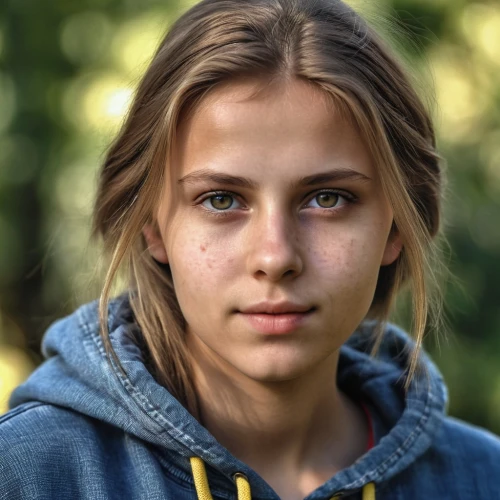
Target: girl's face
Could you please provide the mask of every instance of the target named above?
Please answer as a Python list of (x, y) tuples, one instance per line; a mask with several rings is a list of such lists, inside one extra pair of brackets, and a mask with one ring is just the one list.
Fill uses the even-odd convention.
[(153, 258), (170, 265), (177, 297), (187, 324), (187, 337), (191, 352), (232, 375), (238, 374), (261, 381), (291, 380), (329, 362), (366, 315), (373, 298), (380, 266), (391, 264), (398, 256), (401, 248), (399, 237), (390, 232), (394, 215), (382, 189), (368, 150), (354, 126), (343, 118), (319, 89), (298, 79), (251, 98), (257, 82), (235, 82), (214, 90), (180, 126), (164, 195), (157, 213), (159, 232), (148, 226), (144, 232)]

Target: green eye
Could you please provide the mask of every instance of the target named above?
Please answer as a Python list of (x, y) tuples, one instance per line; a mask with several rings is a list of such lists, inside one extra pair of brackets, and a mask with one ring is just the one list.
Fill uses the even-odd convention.
[(230, 208), (233, 204), (233, 199), (231, 196), (223, 194), (218, 194), (220, 195), (216, 195), (209, 198), (211, 206), (216, 209), (219, 210), (226, 210)]
[(207, 210), (214, 213), (221, 212), (232, 212), (236, 209), (242, 208), (241, 202), (238, 201), (238, 195), (228, 192), (218, 191), (210, 193), (206, 193), (206, 197), (204, 199), (200, 204)]
[(332, 192), (324, 192), (318, 194), (315, 198), (318, 204), (322, 208), (333, 208), (338, 204), (340, 195), (336, 193)]

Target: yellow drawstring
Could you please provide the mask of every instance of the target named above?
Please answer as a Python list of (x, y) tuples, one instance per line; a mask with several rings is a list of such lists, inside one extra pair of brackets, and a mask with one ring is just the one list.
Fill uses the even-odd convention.
[(205, 467), (203, 461), (198, 457), (191, 457), (190, 459), (193, 477), (198, 500), (213, 500), (209, 487)]
[[(198, 500), (213, 500), (209, 487), (206, 472), (205, 465), (201, 458), (197, 457), (191, 457), (190, 460), (194, 482)], [(250, 485), (247, 478), (242, 473), (238, 473), (234, 475), (237, 491), (237, 500), (251, 500), (251, 492)], [(374, 483), (367, 483), (362, 490), (362, 500), (375, 500), (375, 487)], [(335, 496), (330, 499), (333, 500), (337, 500), (339, 496)]]
[[(209, 487), (204, 463), (200, 457), (191, 457), (190, 459), (193, 477), (198, 500), (213, 500)], [(251, 492), (250, 485), (247, 479), (243, 474), (237, 473), (235, 475), (235, 479), (237, 491), (237, 496), (238, 500), (251, 500)]]
[(237, 496), (238, 500), (251, 500), (251, 494), (250, 485), (248, 480), (242, 473), (236, 473), (235, 478), (237, 489)]
[(375, 485), (372, 481), (372, 483), (368, 483), (363, 487), (362, 494), (362, 500), (375, 500)]
[[(362, 489), (362, 500), (376, 500), (375, 493), (375, 484), (373, 483), (367, 483)], [(341, 497), (337, 495), (333, 497), (329, 500), (337, 500)]]

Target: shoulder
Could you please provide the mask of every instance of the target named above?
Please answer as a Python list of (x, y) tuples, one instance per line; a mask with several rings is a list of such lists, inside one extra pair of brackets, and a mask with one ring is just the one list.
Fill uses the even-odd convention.
[(489, 464), (497, 466), (500, 461), (500, 438), (494, 434), (484, 429), (464, 422), (452, 417), (446, 417), (438, 436), (436, 447), (442, 452), (458, 459), (462, 459), (468, 462), (474, 461), (484, 465)]
[[(45, 403), (31, 402), (22, 404), (0, 417), (0, 499), (23, 500), (35, 498), (39, 500), (50, 500), (62, 498), (78, 498), (82, 500), (140, 498), (140, 489), (145, 487), (137, 477), (141, 466), (155, 468), (154, 458), (141, 442), (118, 428), (72, 410)], [(136, 456), (138, 463), (132, 463)]]
[[(0, 493), (0, 498), (18, 499), (31, 498), (74, 498), (78, 491), (78, 487), (85, 470), (90, 474), (98, 472), (97, 465), (105, 458), (106, 442), (100, 438), (108, 432), (108, 443), (113, 441), (113, 430), (100, 428), (99, 423), (90, 418), (67, 409), (48, 404), (35, 402), (22, 404), (0, 417)], [(60, 478), (65, 478), (63, 483)]]
[(500, 439), (488, 431), (451, 417), (444, 417), (437, 433), (427, 437), (433, 442), (426, 451), (416, 459), (412, 459), (411, 451), (406, 458), (411, 461), (411, 465), (405, 468), (385, 485), (387, 496), (391, 498), (427, 498), (438, 499), (458, 498), (462, 500), (487, 500), (499, 497), (500, 485), (500, 477), (498, 473), (500, 461)]
[[(34, 458), (29, 454), (37, 450), (42, 453), (36, 457), (41, 459), (45, 453), (57, 449), (64, 453), (67, 457), (69, 452), (79, 453), (79, 447), (84, 440), (86, 446), (91, 447), (93, 440), (89, 438), (99, 433), (99, 427), (94, 419), (58, 406), (37, 402), (32, 402), (18, 406), (0, 417), (0, 456), (10, 456), (13, 460), (17, 456), (23, 460)], [(2, 463), (0, 463), (0, 473), (2, 470)]]
[(419, 477), (428, 477), (434, 488), (444, 499), (452, 490), (463, 499), (476, 498), (484, 499), (497, 497), (500, 486), (500, 479), (498, 475), (500, 460), (500, 439), (492, 433), (480, 428), (451, 417), (446, 417), (428, 452), (422, 456), (419, 462), (422, 469)]
[[(0, 417), (0, 499), (19, 500), (33, 499), (42, 500), (51, 500), (63, 498), (77, 498), (81, 500), (116, 500), (125, 498), (172, 499), (180, 500), (192, 497), (191, 488), (178, 479), (174, 472), (163, 471), (164, 462), (160, 463), (154, 450), (147, 443), (119, 428), (69, 409), (46, 403), (32, 402), (22, 404)], [(164, 453), (164, 460), (168, 461), (168, 453)]]

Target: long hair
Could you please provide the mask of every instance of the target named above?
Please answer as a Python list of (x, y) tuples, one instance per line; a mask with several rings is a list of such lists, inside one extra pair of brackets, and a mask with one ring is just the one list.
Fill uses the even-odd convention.
[[(261, 77), (269, 80), (298, 78), (318, 86), (354, 119), (368, 146), (381, 179), (382, 187), (394, 211), (394, 228), (403, 240), (403, 251), (392, 265), (381, 268), (369, 316), (385, 324), (397, 293), (406, 282), (411, 288), (413, 318), (412, 331), (416, 346), (409, 363), (409, 377), (414, 374), (432, 299), (429, 293), (429, 278), (432, 274), (431, 260), (436, 253), (433, 239), (439, 229), (441, 177), (433, 127), (428, 114), (399, 63), (376, 33), (356, 12), (339, 0), (203, 0), (188, 11), (173, 25), (161, 43), (139, 86), (127, 118), (118, 136), (108, 152), (101, 172), (94, 214), (94, 234), (102, 237), (109, 262), (100, 302), (100, 317), (105, 348), (114, 356), (107, 327), (107, 307), (113, 285), (120, 271), (124, 270), (131, 290), (131, 305), (147, 346), (154, 377), (196, 416), (197, 407), (184, 338), (185, 322), (177, 301), (169, 267), (158, 263), (149, 255), (142, 231), (145, 225), (152, 222), (161, 194), (168, 161), (180, 119), (217, 85), (242, 77)], [(376, 344), (383, 334), (379, 328)]]

